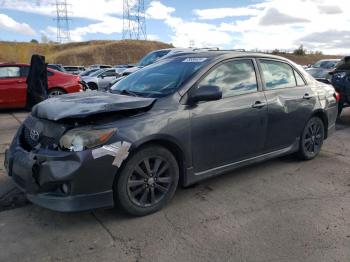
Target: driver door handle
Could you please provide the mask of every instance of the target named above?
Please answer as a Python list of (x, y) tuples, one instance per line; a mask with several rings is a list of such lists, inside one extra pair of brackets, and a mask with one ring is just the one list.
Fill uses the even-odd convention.
[(266, 103), (260, 101), (256, 101), (252, 106), (252, 108), (258, 108), (259, 109), (264, 107), (265, 105), (266, 107)]

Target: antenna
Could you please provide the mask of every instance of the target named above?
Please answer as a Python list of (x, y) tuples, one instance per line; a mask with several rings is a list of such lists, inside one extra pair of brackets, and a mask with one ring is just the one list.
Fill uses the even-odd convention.
[(145, 8), (144, 4), (144, 0), (123, 0), (123, 39), (134, 39), (138, 40), (142, 39), (146, 40), (147, 38), (146, 29)]
[(67, 0), (56, 0), (55, 4), (56, 8), (56, 19), (55, 19), (57, 23), (57, 42), (62, 43), (68, 42), (72, 39), (70, 38), (69, 21), (71, 20), (68, 16), (68, 7)]

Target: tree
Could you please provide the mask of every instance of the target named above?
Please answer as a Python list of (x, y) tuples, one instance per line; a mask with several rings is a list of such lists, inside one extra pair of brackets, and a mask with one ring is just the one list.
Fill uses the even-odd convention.
[(46, 44), (46, 43), (50, 42), (49, 41), (48, 37), (44, 34), (42, 34), (41, 37), (41, 42)]
[(301, 56), (305, 56), (306, 54), (306, 48), (305, 50), (302, 44), (301, 44), (297, 50), (296, 48), (293, 52), (293, 54)]
[(39, 43), (38, 40), (34, 39), (32, 39), (31, 38), (30, 43), (33, 43), (38, 44)]

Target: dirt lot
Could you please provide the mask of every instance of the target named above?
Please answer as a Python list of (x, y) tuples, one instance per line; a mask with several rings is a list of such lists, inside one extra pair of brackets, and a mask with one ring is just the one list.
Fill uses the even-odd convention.
[[(1, 164), (0, 169), (0, 261), (181, 261), (250, 261), (254, 262), (273, 261), (284, 262), (319, 261), (350, 261), (350, 110), (346, 110), (337, 127), (337, 132), (327, 140), (319, 157), (312, 161), (300, 162), (292, 157), (285, 157), (250, 167), (206, 181), (192, 188), (178, 190), (174, 200), (163, 210), (150, 216), (139, 218), (128, 217), (114, 210), (102, 210), (70, 214), (53, 212), (27, 203), (23, 197), (14, 187), (10, 179), (5, 175)], [(0, 161), (3, 161), (3, 151), (26, 114), (26, 112), (0, 112)]]

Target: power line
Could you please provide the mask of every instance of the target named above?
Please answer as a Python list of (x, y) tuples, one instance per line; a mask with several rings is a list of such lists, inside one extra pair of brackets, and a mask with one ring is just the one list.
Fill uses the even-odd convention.
[(123, 39), (134, 39), (138, 40), (142, 39), (147, 40), (146, 27), (145, 8), (144, 4), (144, 0), (123, 0)]
[(67, 0), (57, 0), (55, 1), (56, 11), (56, 18), (55, 18), (57, 25), (57, 42), (62, 43), (68, 42), (71, 40), (70, 36), (69, 21), (71, 20), (68, 15), (69, 14)]

